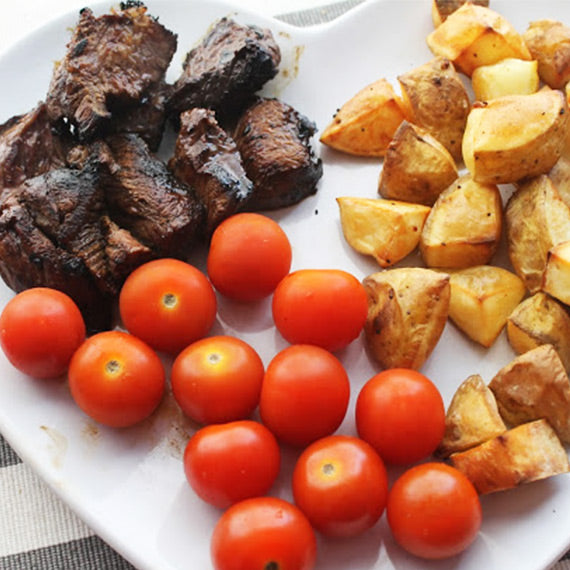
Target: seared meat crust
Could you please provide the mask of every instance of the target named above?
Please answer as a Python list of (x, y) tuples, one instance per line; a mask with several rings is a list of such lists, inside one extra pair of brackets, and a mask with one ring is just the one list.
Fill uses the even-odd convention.
[(253, 183), (246, 177), (241, 158), (234, 140), (218, 125), (213, 111), (201, 108), (195, 108), (181, 114), (181, 127), (177, 138), (174, 155), (169, 162), (169, 167), (177, 178), (193, 188), (204, 205), (207, 214), (206, 233), (209, 236), (220, 222), (243, 208), (252, 193)]
[(228, 18), (222, 18), (214, 24), (201, 42), (188, 53), (183, 64), (182, 74), (175, 83), (169, 103), (170, 111), (177, 117), (181, 112), (195, 107), (212, 108), (222, 118), (233, 117), (249, 103), (254, 95), (265, 83), (276, 75), (281, 61), (280, 50), (270, 30), (264, 29), (254, 26), (243, 26)]
[(316, 130), (315, 124), (287, 104), (276, 99), (266, 99), (262, 98), (249, 107), (240, 119), (236, 128), (234, 138), (240, 152), (247, 175), (254, 183), (253, 194), (246, 205), (249, 210), (271, 210), (295, 204), (317, 191), (317, 184), (322, 175), (322, 161), (314, 156), (310, 141)]

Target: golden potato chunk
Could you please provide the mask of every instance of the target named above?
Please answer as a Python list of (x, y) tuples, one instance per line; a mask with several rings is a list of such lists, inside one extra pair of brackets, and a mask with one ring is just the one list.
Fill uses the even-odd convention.
[(528, 60), (532, 59), (529, 51), (520, 35), (506, 18), (490, 8), (470, 3), (466, 3), (450, 14), (443, 23), (428, 35), (427, 40), (428, 46), (435, 55), (444, 57), (452, 61), (457, 68), (468, 76), (472, 75), (473, 70), (480, 66), (492, 64), (507, 58), (515, 58)]
[(569, 306), (570, 304), (570, 240), (556, 245), (548, 252), (546, 267), (543, 277), (542, 290)]
[(430, 210), (427, 206), (396, 201), (377, 199), (346, 197), (338, 197), (337, 201), (340, 211), (341, 224), (344, 236), (348, 244), (360, 253), (374, 257), (381, 267), (388, 267), (403, 259), (417, 247), (423, 226)]
[(552, 345), (542, 345), (518, 356), (495, 375), (488, 386), (494, 393), (501, 416), (509, 425), (516, 425), (542, 418), (547, 420), (563, 442), (570, 443), (570, 381), (560, 357)]
[(545, 344), (550, 344), (556, 349), (566, 370), (570, 372), (570, 317), (560, 303), (543, 292), (539, 292), (524, 300), (514, 309), (508, 319), (506, 328), (508, 341), (518, 355)]
[(552, 169), (548, 172), (548, 176), (558, 192), (562, 200), (570, 207), (570, 154), (569, 157), (563, 155), (555, 164)]
[(450, 185), (458, 176), (457, 166), (452, 156), (446, 148), (426, 130), (403, 120), (387, 149), (380, 178), (378, 192), (385, 198), (417, 203), (431, 206), (442, 191)]
[(411, 267), (389, 269), (372, 274), (364, 279), (363, 284), (369, 296), (369, 309), (365, 329), (365, 337), (371, 353), (383, 368), (395, 368), (399, 367), (420, 369), (435, 347), (444, 329), (448, 316), (450, 294), (449, 275), (424, 268)]
[(475, 104), (469, 115), (462, 144), (464, 164), (477, 182), (501, 184), (514, 182), (548, 172), (560, 157), (564, 147), (568, 125), (568, 109), (565, 97), (559, 90), (541, 90), (529, 95), (513, 95), (501, 97), (484, 103)]
[(525, 295), (525, 286), (521, 279), (513, 273), (503, 268), (487, 265), (482, 265), (450, 272), (450, 282), (451, 292), (449, 316), (454, 323), (473, 340), (486, 347), (490, 347), (494, 342), (504, 327), (509, 316)]
[(546, 420), (541, 419), (536, 421), (523, 424), (508, 431), (478, 446), (465, 451), (453, 454), (450, 458), (452, 465), (464, 473), (481, 495), (509, 489), (528, 483), (568, 472), (570, 468), (566, 452), (558, 437)]
[(475, 99), (481, 101), (487, 101), (508, 95), (527, 95), (537, 92), (540, 86), (540, 79), (538, 73), (538, 65), (536, 60), (524, 60), (513, 58), (508, 58), (491, 65), (487, 65), (476, 68), (472, 75), (472, 83)]
[(446, 413), (444, 436), (434, 455), (445, 458), (454, 453), (474, 447), (499, 435), (507, 430), (498, 410), (494, 395), (483, 381), (481, 377), (477, 374), (468, 377), (458, 388), (453, 396)]
[(448, 16), (468, 1), (483, 6), (489, 6), (489, 0), (432, 0), (432, 20), (435, 28), (447, 19)]
[(505, 209), (505, 218), (508, 248), (508, 253), (514, 270), (523, 281), (529, 292), (534, 293), (541, 288), (549, 250), (559, 243), (570, 240), (570, 208), (563, 202), (548, 176), (543, 175), (522, 184), (510, 198)]
[(420, 240), (420, 250), (425, 263), (428, 267), (459, 268), (487, 264), (493, 256), (497, 248), (502, 230), (502, 203), (500, 193), (496, 185), (476, 183), (468, 174), (458, 179), (448, 188), (441, 193), (431, 210), (423, 229)]
[(523, 34), (523, 38), (533, 58), (538, 61), (538, 71), (541, 78), (546, 84), (555, 89), (563, 88), (570, 79), (570, 28), (562, 23), (551, 19), (544, 19), (530, 23), (527, 29)]
[(454, 67), (448, 59), (441, 57), (436, 57), (430, 61), (398, 77), (402, 92), (402, 97), (406, 110), (406, 114), (411, 122), (425, 129), (445, 147), (455, 159), (461, 159), (461, 143), (470, 107), (469, 97), (465, 87)]
[(383, 156), (397, 128), (406, 117), (401, 99), (397, 96), (392, 86), (386, 79), (382, 78), (359, 91), (356, 95), (342, 105), (335, 115), (332, 121), (321, 134), (320, 141), (331, 148), (354, 155), (367, 156)]

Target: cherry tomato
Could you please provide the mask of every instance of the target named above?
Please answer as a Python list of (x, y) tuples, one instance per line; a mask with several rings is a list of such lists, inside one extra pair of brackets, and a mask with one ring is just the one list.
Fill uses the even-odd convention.
[(439, 559), (453, 556), (463, 551), (475, 540), (481, 525), (482, 511), (478, 495), (473, 485), (460, 471), (444, 463), (426, 463), (411, 468), (398, 478), (389, 493), (387, 509), (388, 523), (395, 539), (404, 549), (417, 556), (428, 559)]
[(316, 537), (310, 524), (301, 511), (294, 505), (282, 499), (273, 497), (263, 497), (244, 500), (232, 506), (222, 515), (214, 529), (211, 541), (211, 554), (214, 570), (311, 570), (315, 567), (316, 557)]
[(239, 213), (225, 220), (217, 227), (212, 236), (207, 262), (207, 268), (209, 276), (216, 289), (225, 297), (244, 302), (255, 301), (269, 296), (281, 280), (290, 270), (292, 255), (291, 246), (287, 236), (277, 222), (265, 216), (255, 213)]
[(189, 484), (201, 499), (217, 507), (224, 509), (241, 500), (264, 495), (270, 490), (279, 472), (280, 466), (280, 450), (276, 440), (269, 430), (260, 423), (249, 420), (239, 421), (207, 426), (197, 431), (188, 442), (184, 455), (184, 470)]
[(332, 434), (340, 425), (346, 413), (350, 394), (350, 386), (348, 376), (341, 362), (327, 350), (311, 345), (293, 345), (279, 352), (268, 365), (263, 381), (259, 408), (262, 421), (282, 442), (295, 446), (302, 447), (322, 437)]
[(176, 259), (158, 259), (144, 264), (131, 273), (125, 282), (120, 293), (119, 302), (120, 314), (124, 325), (127, 330), (157, 350), (175, 354), (191, 343), (205, 336), (213, 325), (216, 316), (217, 304), (214, 291), (206, 276), (194, 266)]
[(352, 275), (342, 270), (328, 269), (306, 269), (296, 271), (290, 274), (281, 281), (274, 293), (272, 307), (274, 321), (277, 328), (283, 337), (292, 344), (313, 344), (331, 351), (336, 351), (346, 346), (359, 336), (366, 320), (368, 308), (367, 294), (361, 283)]
[(138, 338), (121, 331), (106, 331), (88, 338), (77, 350), (71, 360), (68, 373), (70, 390), (75, 401), (86, 414), (99, 423), (113, 427), (125, 427), (133, 425), (148, 417), (160, 403), (165, 388), (165, 373), (161, 360), (151, 348)]
[(307, 517), (315, 529), (326, 535), (341, 537), (355, 536), (369, 529), (379, 520), (386, 506), (388, 493), (388, 481), (385, 467), (380, 457), (371, 446), (359, 438), (340, 435), (333, 435), (314, 442), (303, 451), (295, 466), (293, 474), (293, 493), (295, 502)]
[(445, 429), (445, 410), (443, 400), (436, 386), (426, 377), (417, 371), (408, 369), (388, 369), (372, 377), (361, 390), (358, 396), (355, 409), (357, 430), (360, 437), (372, 445), (387, 463), (398, 464), (410, 464), (428, 457), (436, 448), (442, 439)]
[(86, 328), (81, 312), (70, 297), (55, 289), (38, 287), (23, 291), (9, 300), (0, 316), (0, 344), (6, 356), (13, 366), (25, 374), (37, 378), (53, 378), (62, 375), (67, 369), (72, 355), (85, 338)]
[(174, 396), (184, 413), (197, 422), (204, 424), (219, 423), (248, 418), (258, 405), (264, 373), (264, 365), (257, 352), (249, 345), (240, 339), (229, 336), (216, 336), (199, 340), (186, 348), (178, 355), (173, 364), (171, 374), (171, 383)]

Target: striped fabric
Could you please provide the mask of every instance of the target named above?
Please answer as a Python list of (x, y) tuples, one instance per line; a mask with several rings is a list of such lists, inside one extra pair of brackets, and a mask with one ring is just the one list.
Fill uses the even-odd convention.
[[(0, 570), (137, 570), (91, 531), (35, 474), (14, 452), (4, 438), (0, 434)], [(297, 13), (278, 16), (282, 20), (294, 25), (308, 26), (331, 21), (363, 0), (344, 0), (330, 5)], [(555, 565), (553, 570), (570, 570), (570, 552)]]

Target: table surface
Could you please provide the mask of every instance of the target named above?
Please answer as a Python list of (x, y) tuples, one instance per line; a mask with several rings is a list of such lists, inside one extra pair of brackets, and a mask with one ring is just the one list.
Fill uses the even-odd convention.
[[(29, 467), (21, 461), (0, 433), (0, 554), (0, 569), (5, 570), (78, 570), (127, 570), (135, 568), (102, 541), (61, 501), (51, 491)], [(0, 54), (17, 42), (47, 22), (73, 10), (78, 10), (86, 5), (85, 0), (29, 0), (17, 2), (4, 0), (2, 8), (2, 16), (0, 20)], [(332, 0), (239, 0), (239, 5), (266, 15), (281, 15), (291, 23), (302, 25), (333, 18), (362, 0), (345, 0), (339, 3)], [(554, 566), (554, 570), (570, 570), (570, 553)]]

